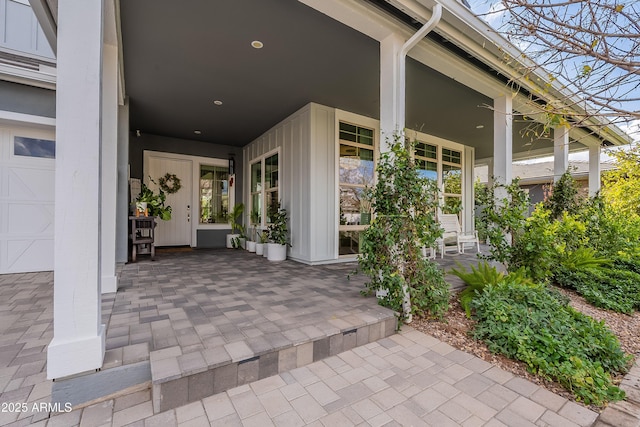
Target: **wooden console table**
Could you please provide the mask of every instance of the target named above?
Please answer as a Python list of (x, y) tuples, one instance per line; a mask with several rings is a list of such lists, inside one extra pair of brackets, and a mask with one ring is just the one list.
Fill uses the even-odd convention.
[(156, 223), (155, 221), (155, 217), (139, 216), (140, 217), (130, 216), (131, 228), (132, 254), (132, 262), (136, 262), (137, 256), (139, 254), (150, 254), (152, 262), (155, 256), (154, 235)]

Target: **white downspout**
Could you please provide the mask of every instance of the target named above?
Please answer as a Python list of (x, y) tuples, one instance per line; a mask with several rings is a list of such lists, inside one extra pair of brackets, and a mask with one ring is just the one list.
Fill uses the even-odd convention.
[[(406, 121), (405, 115), (406, 83), (406, 54), (423, 39), (440, 21), (442, 14), (442, 6), (436, 3), (432, 11), (432, 15), (428, 21), (408, 40), (403, 45), (398, 54), (398, 75), (396, 97), (397, 125), (403, 135)], [(403, 309), (405, 317), (405, 323), (411, 323), (412, 319), (410, 296), (409, 290), (406, 284), (403, 292), (404, 296), (403, 305)]]
[(404, 134), (405, 120), (406, 78), (406, 56), (410, 50), (418, 44), (428, 33), (432, 31), (439, 22), (442, 15), (442, 6), (437, 2), (432, 11), (432, 15), (428, 21), (408, 40), (403, 45), (398, 55), (398, 75), (396, 97), (396, 107), (399, 130)]

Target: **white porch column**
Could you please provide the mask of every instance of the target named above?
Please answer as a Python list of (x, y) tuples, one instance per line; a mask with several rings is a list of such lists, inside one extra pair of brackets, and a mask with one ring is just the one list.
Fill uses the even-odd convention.
[(601, 151), (600, 146), (590, 146), (589, 149), (589, 176), (588, 180), (589, 186), (589, 196), (592, 197), (596, 195), (600, 191), (601, 185), (600, 153)]
[(102, 208), (101, 235), (102, 293), (112, 293), (117, 291), (118, 287), (116, 272), (116, 241), (117, 167), (118, 97), (118, 47), (104, 43), (103, 48), (102, 106), (102, 180)]
[(129, 204), (128, 186), (129, 133), (129, 103), (125, 98), (125, 104), (118, 107), (118, 131), (117, 164), (117, 197), (116, 228), (116, 263), (126, 263), (128, 259), (128, 226)]
[(48, 348), (47, 361), (47, 378), (52, 379), (101, 368), (105, 351), (105, 327), (101, 323), (100, 260), (101, 244), (100, 240), (101, 192), (100, 174), (101, 162), (101, 119), (102, 37), (103, 7), (101, 1), (72, 0), (58, 0), (58, 10), (56, 122), (55, 243), (54, 284), (54, 337)]
[[(493, 171), (494, 182), (506, 185), (510, 184), (512, 180), (512, 167), (513, 127), (512, 123), (513, 117), (512, 102), (512, 98), (509, 94), (494, 99), (494, 142)], [(501, 188), (496, 190), (495, 195), (496, 199), (504, 199), (507, 195), (505, 190)]]
[(562, 126), (554, 128), (554, 183), (558, 181), (561, 177), (568, 169), (569, 164), (568, 162), (569, 140), (569, 130), (566, 126)]
[(473, 147), (465, 146), (464, 151), (463, 192), (464, 196), (463, 205), (466, 208), (462, 211), (463, 223), (462, 222), (463, 231), (467, 232), (475, 229), (474, 219), (475, 217), (475, 201), (474, 186), (475, 178), (474, 174), (475, 162), (475, 151)]
[[(402, 112), (399, 111), (397, 102), (398, 98), (399, 82), (398, 57), (403, 45), (405, 41), (400, 35), (393, 33), (380, 42), (380, 127), (381, 131), (380, 142), (380, 152), (386, 152), (390, 150), (390, 143), (392, 142), (394, 133), (403, 130), (405, 125), (404, 114), (404, 107)], [(401, 90), (405, 91), (404, 84)]]

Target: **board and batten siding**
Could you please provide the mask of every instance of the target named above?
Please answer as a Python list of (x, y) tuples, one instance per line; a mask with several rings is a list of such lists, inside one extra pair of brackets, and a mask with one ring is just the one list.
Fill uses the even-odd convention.
[(337, 226), (335, 198), (336, 185), (335, 180), (335, 109), (311, 102), (287, 118), (243, 148), (244, 169), (246, 176), (244, 186), (244, 202), (247, 207), (250, 203), (250, 166), (253, 161), (269, 153), (279, 152), (279, 195), (282, 205), (289, 213), (290, 219), (289, 226), (291, 247), (288, 252), (289, 258), (306, 263), (319, 263), (337, 259)]

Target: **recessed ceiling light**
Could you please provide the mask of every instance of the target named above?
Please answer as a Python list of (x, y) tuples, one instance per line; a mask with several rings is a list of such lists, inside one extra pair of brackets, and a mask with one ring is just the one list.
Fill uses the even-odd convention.
[(200, 130), (194, 130), (194, 134), (199, 135), (202, 133)]
[(219, 100), (214, 100), (213, 102), (214, 104), (219, 106), (223, 104), (223, 102)]
[(256, 49), (260, 49), (263, 48), (264, 44), (260, 41), (259, 40), (255, 40), (251, 42), (251, 46)]
[(484, 125), (477, 125), (476, 128), (479, 129), (483, 129), (484, 127)]

